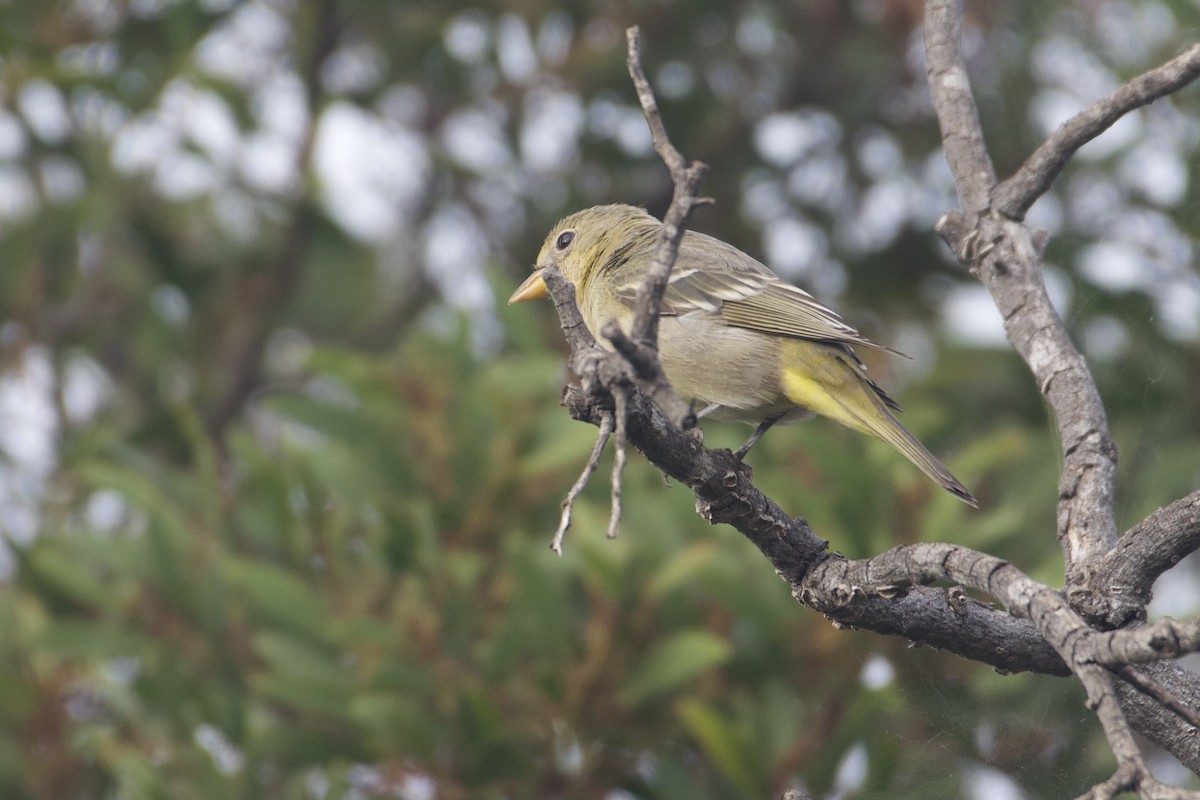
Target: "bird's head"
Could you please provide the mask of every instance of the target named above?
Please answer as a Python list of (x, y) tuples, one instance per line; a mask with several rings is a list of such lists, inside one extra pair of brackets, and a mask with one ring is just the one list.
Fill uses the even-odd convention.
[(615, 258), (619, 258), (622, 248), (639, 241), (639, 234), (657, 231), (660, 222), (642, 208), (617, 204), (592, 207), (567, 216), (555, 225), (548, 234), (539, 253), (534, 270), (508, 300), (509, 304), (547, 297), (547, 289), (541, 273), (544, 268), (556, 267), (570, 283), (581, 288)]

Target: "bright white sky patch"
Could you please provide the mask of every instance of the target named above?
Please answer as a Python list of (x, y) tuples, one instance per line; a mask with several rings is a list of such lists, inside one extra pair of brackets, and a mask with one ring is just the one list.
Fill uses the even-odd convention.
[(155, 166), (166, 150), (176, 144), (176, 135), (152, 115), (147, 113), (142, 115), (125, 125), (112, 142), (111, 158), (114, 166), (119, 172), (132, 173), (148, 170)]
[(1093, 284), (1112, 291), (1128, 291), (1142, 287), (1146, 280), (1145, 255), (1139, 247), (1124, 241), (1102, 241), (1087, 247), (1080, 253), (1078, 265), (1081, 275)]
[(195, 52), (195, 59), (201, 70), (242, 87), (253, 87), (281, 69), (284, 62), (283, 56), (290, 34), (290, 22), (268, 3), (259, 0), (250, 0), (237, 9), (199, 43)]
[(155, 172), (155, 186), (159, 193), (169, 199), (183, 201), (207, 194), (217, 189), (222, 184), (221, 177), (208, 159), (184, 150), (176, 150), (165, 154), (157, 162)]
[(787, 187), (790, 195), (804, 204), (835, 213), (844, 205), (847, 191), (847, 166), (843, 158), (836, 153), (824, 157), (805, 159), (787, 174)]
[(179, 130), (183, 137), (196, 145), (216, 165), (223, 167), (229, 165), (235, 157), (240, 144), (240, 137), (237, 124), (226, 102), (214, 92), (200, 89), (187, 81), (177, 80), (166, 87), (160, 102), (160, 115), (165, 123)]
[(677, 61), (665, 63), (659, 70), (654, 82), (657, 89), (663, 96), (672, 99), (678, 99), (687, 96), (694, 88), (696, 80), (695, 70), (688, 63)]
[(438, 287), (445, 301), (455, 307), (471, 313), (473, 341), (477, 349), (485, 351), (495, 346), (503, 334), (494, 313), (495, 298), (483, 272), (484, 261), (487, 255), (485, 234), (472, 214), (464, 208), (453, 204), (436, 212), (424, 231), (423, 249), (426, 272)]
[(790, 281), (803, 276), (828, 254), (828, 238), (822, 229), (802, 219), (789, 217), (771, 223), (763, 230), (764, 246), (769, 266)]
[(497, 31), (497, 57), (502, 73), (511, 84), (526, 84), (537, 70), (537, 59), (531, 35), (525, 21), (520, 17), (513, 14), (505, 14), (500, 20)]
[(885, 179), (872, 184), (861, 197), (857, 216), (852, 223), (843, 226), (839, 233), (847, 245), (857, 251), (877, 251), (889, 245), (905, 225), (912, 199), (910, 182), (905, 178), (901, 177), (893, 179)]
[(522, 162), (531, 169), (538, 172), (560, 171), (570, 166), (576, 159), (578, 142), (584, 119), (583, 106), (577, 94), (560, 91), (547, 90), (531, 92), (526, 101), (526, 117), (521, 129), (519, 139)]
[(33, 183), (25, 172), (17, 167), (0, 164), (0, 220), (18, 220), (26, 218), (38, 208), (37, 196)]
[(41, 187), (46, 199), (53, 203), (67, 203), (79, 198), (86, 190), (86, 182), (82, 171), (77, 162), (66, 156), (49, 156), (42, 160), (38, 168)]
[(941, 306), (943, 325), (951, 337), (960, 342), (971, 345), (993, 347), (1007, 347), (1007, 342), (1001, 317), (986, 289), (979, 284), (965, 284), (954, 287), (945, 297)]
[(107, 372), (93, 358), (81, 353), (71, 355), (62, 369), (60, 393), (65, 414), (68, 421), (77, 425), (86, 423), (102, 408), (110, 402), (114, 395), (114, 386)]
[(976, 765), (967, 770), (964, 776), (964, 796), (972, 800), (1024, 800), (1027, 796), (1016, 782), (1009, 776), (995, 769), (980, 765)]
[(1154, 204), (1161, 206), (1173, 206), (1183, 199), (1188, 183), (1188, 169), (1178, 152), (1164, 141), (1154, 141), (1138, 145), (1122, 158), (1119, 169), (1119, 176), (1126, 184), (1135, 188)]
[(40, 505), (46, 482), (57, 464), (58, 422), (53, 401), (54, 377), (48, 349), (42, 346), (27, 347), (19, 363), (0, 375), (0, 507), (5, 508), (0, 520), (0, 578), (9, 575), (13, 568), (11, 557), (2, 544), (5, 537), (22, 544), (27, 543), (36, 535)]
[(297, 178), (297, 165), (295, 155), (291, 148), (291, 143), (275, 134), (262, 132), (249, 135), (243, 140), (239, 155), (239, 174), (250, 187), (265, 193), (285, 193), (295, 186)]
[(0, 109), (0, 159), (9, 160), (15, 160), (24, 154), (27, 146), (27, 140), (25, 129), (14, 115)]
[(211, 724), (202, 724), (195, 729), (194, 739), (198, 746), (208, 753), (217, 771), (223, 775), (235, 775), (243, 770), (245, 763), (244, 754), (227, 738), (221, 730)]
[(377, 48), (362, 43), (339, 48), (327, 58), (321, 66), (321, 81), (327, 90), (336, 94), (367, 91), (376, 87), (384, 75), (386, 60), (384, 56)]
[(803, 109), (798, 111), (776, 113), (767, 116), (754, 127), (754, 144), (763, 160), (775, 166), (782, 167), (788, 166), (818, 149), (834, 147), (841, 139), (841, 126), (830, 113), (817, 109)]
[(110, 489), (102, 489), (92, 493), (86, 502), (84, 508), (84, 518), (89, 529), (98, 533), (112, 533), (117, 531), (125, 522), (129, 513), (129, 506), (121, 493)]
[(653, 148), (652, 138), (640, 111), (629, 107), (618, 122), (614, 137), (618, 145), (630, 156), (642, 156), (651, 152)]
[(891, 684), (894, 679), (895, 671), (890, 662), (881, 655), (873, 655), (868, 658), (860, 672), (860, 681), (864, 688), (871, 690), (877, 690), (885, 688)]
[(1118, 85), (1116, 77), (1093, 52), (1084, 47), (1080, 41), (1060, 35), (1039, 41), (1033, 50), (1033, 73), (1046, 84), (1068, 87), (1082, 98), (1096, 98), (1108, 93)]
[(899, 146), (892, 135), (884, 130), (876, 128), (864, 133), (856, 143), (857, 160), (864, 173), (874, 179), (882, 178), (904, 169), (904, 157)]
[(487, 19), (481, 11), (470, 10), (456, 16), (447, 26), (443, 35), (443, 44), (449, 54), (461, 62), (469, 64), (476, 63), (485, 56), (489, 40), (489, 29)]
[(396, 231), (399, 212), (422, 192), (432, 166), (421, 137), (397, 126), (387, 124), (374, 115), (350, 103), (335, 103), (327, 108), (318, 125), (313, 164), (322, 186), (322, 199), (328, 213), (351, 235), (367, 241), (382, 242)]
[(23, 85), (18, 96), (18, 104), (22, 114), (30, 128), (39, 139), (49, 144), (59, 144), (71, 133), (73, 127), (64, 98), (57, 87), (45, 80), (30, 80)]
[(514, 160), (508, 146), (508, 138), (500, 121), (486, 111), (479, 109), (466, 109), (451, 114), (443, 125), (441, 133), (442, 143), (449, 155), (462, 166), (480, 174), (497, 172), (509, 167)]
[(1200, 286), (1197, 281), (1186, 282), (1172, 281), (1168, 285), (1156, 287), (1155, 296), (1160, 327), (1163, 332), (1175, 340), (1190, 341), (1200, 337)]
[(1101, 316), (1089, 321), (1083, 332), (1084, 348), (1088, 357), (1100, 360), (1110, 360), (1121, 353), (1129, 340), (1129, 336), (1126, 326), (1119, 320), (1109, 316)]
[(774, 47), (776, 38), (775, 28), (770, 19), (761, 13), (752, 12), (739, 21), (736, 29), (735, 38), (740, 50), (747, 55), (760, 57), (769, 54)]
[(848, 750), (837, 767), (834, 780), (834, 787), (830, 800), (839, 800), (857, 791), (864, 785), (869, 765), (869, 759), (866, 747), (862, 742), (858, 742)]

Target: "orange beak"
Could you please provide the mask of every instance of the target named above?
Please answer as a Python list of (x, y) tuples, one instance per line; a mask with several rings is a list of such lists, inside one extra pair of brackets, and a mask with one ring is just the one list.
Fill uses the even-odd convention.
[(514, 292), (508, 300), (508, 305), (526, 301), (548, 297), (548, 291), (539, 269), (535, 269), (531, 274)]

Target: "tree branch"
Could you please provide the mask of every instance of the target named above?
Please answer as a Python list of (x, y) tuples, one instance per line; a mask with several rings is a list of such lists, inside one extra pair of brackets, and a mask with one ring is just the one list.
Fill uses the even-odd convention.
[(1048, 190), (1071, 156), (1082, 146), (1098, 136), (1129, 112), (1176, 91), (1200, 76), (1200, 44), (1195, 44), (1174, 59), (1127, 82), (1063, 124), (1038, 148), (1013, 176), (1004, 181), (992, 194), (991, 205), (998, 212), (1014, 220), (1022, 220), (1033, 203)]
[(1112, 607), (1125, 615), (1116, 620), (1117, 624), (1145, 618), (1145, 606), (1149, 603), (1154, 582), (1163, 573), (1200, 547), (1200, 489), (1160, 509), (1127, 531), (1097, 565), (1094, 581), (1110, 599)]
[[(1079, 679), (1119, 761), (1117, 775), (1092, 790), (1093, 797), (1109, 797), (1118, 789), (1135, 788), (1144, 796), (1175, 796), (1148, 776), (1120, 705), (1131, 702), (1143, 713), (1147, 693), (1125, 693), (1110, 671), (1134, 661), (1174, 656), (1200, 645), (1195, 627), (1171, 622), (1136, 630), (1109, 632), (1092, 629), (1061, 593), (1035, 581), (1002, 559), (955, 545), (930, 544), (901, 547), (874, 558), (851, 562), (830, 553), (803, 518), (791, 518), (751, 483), (751, 470), (726, 450), (709, 450), (656, 402), (654, 381), (644, 377), (658, 367), (651, 323), (649, 340), (605, 329), (617, 352), (599, 349), (575, 307), (573, 287), (551, 268), (542, 272), (572, 351), (571, 365), (581, 384), (564, 389), (563, 401), (573, 418), (616, 429), (615, 415), (623, 405), (626, 438), (660, 470), (692, 489), (703, 518), (732, 525), (760, 549), (799, 599), (838, 622), (938, 646), (1007, 670), (1034, 669), (1060, 675), (1072, 673)], [(951, 33), (926, 33), (938, 54), (930, 56), (930, 80), (942, 84), (934, 93), (955, 108), (939, 117), (943, 124), (963, 126), (947, 136), (953, 162), (969, 172), (955, 175), (965, 207), (977, 213), (975, 220), (958, 213), (955, 244), (984, 267), (982, 277), (1008, 317), (1009, 333), (1055, 410), (1066, 454), (1059, 509), (1059, 525), (1069, 566), (1085, 563), (1092, 552), (1104, 552), (1115, 538), (1111, 514), (1112, 469), (1116, 464), (1101, 405), (1086, 368), (1046, 298), (1037, 247), (1022, 225), (988, 210), (986, 198), (994, 182), (957, 43), (961, 5), (951, 0), (929, 0), (930, 12), (952, 26)], [(637, 315), (657, 318), (657, 303), (669, 274), (687, 213), (697, 201), (672, 167), (677, 192), (667, 217), (680, 220), (672, 230), (665, 224), (652, 277), (639, 295)], [(1004, 603), (1005, 612), (969, 598), (963, 591), (924, 588), (929, 583), (957, 583), (987, 594)], [(636, 29), (629, 32), (631, 73), (637, 86), (640, 70)], [(652, 130), (661, 125), (651, 94), (643, 107)], [(673, 148), (662, 148), (667, 165), (685, 163)], [(1172, 738), (1179, 727), (1155, 731)]]
[(1066, 563), (1068, 591), (1089, 617), (1104, 616), (1108, 604), (1086, 586), (1091, 561), (1105, 555), (1117, 540), (1112, 504), (1117, 452), (1109, 434), (1105, 411), (1084, 359), (1072, 343), (1046, 292), (1041, 263), (1041, 245), (1026, 227), (990, 209), (990, 197), (995, 179), (983, 142), (961, 51), (961, 0), (927, 0), (926, 11), (927, 69), (944, 144), (964, 211), (945, 214), (936, 229), (985, 285), (1002, 315), (1008, 339), (1026, 363), (1054, 413), (1064, 455), (1057, 514), (1057, 530)]
[[(1075, 610), (1100, 623), (1128, 619), (1128, 609), (1118, 609), (1093, 577), (1117, 541), (1112, 504), (1117, 454), (1108, 430), (1105, 411), (1085, 361), (1073, 345), (1046, 292), (1040, 263), (1045, 239), (1019, 223), (1032, 201), (1045, 190), (1071, 154), (1126, 112), (1180, 86), (1200, 72), (1200, 52), (1191, 52), (1125, 86), (1058, 130), (1011, 179), (998, 188), (982, 136), (961, 50), (962, 0), (926, 0), (927, 70), (944, 144), (963, 210), (945, 214), (936, 229), (985, 285), (1002, 314), (1008, 338), (1028, 366), (1053, 411), (1064, 454), (1057, 515), (1057, 530), (1066, 565), (1069, 605), (1057, 594), (981, 554), (964, 555), (960, 549), (943, 552), (940, 570), (1004, 601), (1010, 612), (1029, 618), (1081, 681), (1119, 764), (1113, 778), (1092, 788), (1087, 797), (1106, 798), (1133, 788), (1143, 797), (1183, 796), (1182, 792), (1158, 784), (1145, 767), (1121, 707), (1121, 694), (1101, 663), (1154, 660), (1196, 647), (1197, 626), (1166, 621), (1150, 628), (1106, 634), (1093, 629)], [(939, 569), (917, 570), (910, 577), (916, 580), (938, 574)], [(955, 569), (960, 558), (969, 566), (966, 575)], [(1170, 707), (1155, 699), (1160, 714)], [(983, 574), (969, 571), (987, 566)], [(910, 557), (931, 555), (922, 550)]]
[(631, 330), (631, 343), (615, 324), (604, 333), (623, 353), (643, 381), (654, 386), (652, 393), (660, 406), (677, 425), (690, 428), (695, 422), (691, 409), (674, 393), (661, 371), (657, 356), (658, 326), (662, 299), (676, 260), (687, 222), (695, 208), (712, 201), (697, 196), (700, 185), (707, 173), (709, 167), (698, 161), (688, 162), (669, 140), (654, 94), (641, 65), (641, 39), (639, 27), (635, 26), (626, 29), (627, 51), (627, 67), (652, 137), (654, 148), (667, 167), (673, 181), (673, 194), (656, 247), (652, 264), (643, 284), (639, 289), (635, 304), (636, 313)]
[(983, 213), (989, 205), (989, 194), (996, 181), (994, 169), (984, 143), (983, 133), (961, 50), (962, 28), (962, 0), (931, 0), (926, 3), (924, 33), (927, 77), (943, 134), (943, 146), (954, 177), (961, 207), (970, 217)]

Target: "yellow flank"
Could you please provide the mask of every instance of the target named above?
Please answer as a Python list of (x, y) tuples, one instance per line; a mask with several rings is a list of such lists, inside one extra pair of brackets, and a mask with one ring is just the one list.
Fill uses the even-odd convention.
[[(782, 372), (783, 392), (789, 400), (822, 416), (831, 419), (856, 430), (869, 433), (858, 419), (847, 412), (844, 403), (837, 400), (828, 387), (806, 373), (803, 367), (785, 366)], [(845, 389), (844, 384), (837, 388), (844, 393)]]
[(863, 417), (880, 416), (872, 400), (866, 393), (871, 391), (864, 378), (860, 377), (853, 366), (845, 361), (843, 356), (833, 348), (826, 345), (796, 340), (784, 342), (781, 351), (781, 380), (783, 392), (790, 401), (860, 432), (879, 435), (865, 425)]

